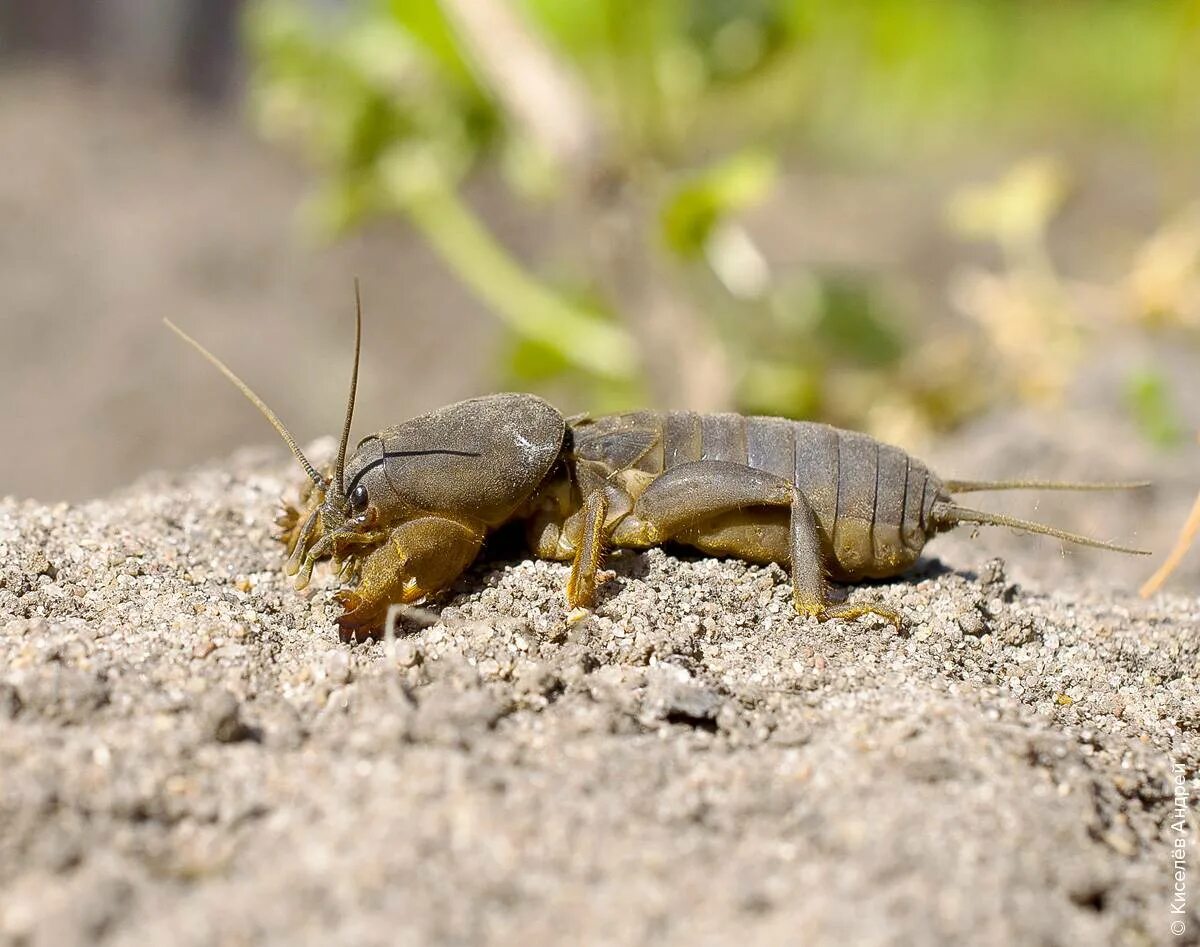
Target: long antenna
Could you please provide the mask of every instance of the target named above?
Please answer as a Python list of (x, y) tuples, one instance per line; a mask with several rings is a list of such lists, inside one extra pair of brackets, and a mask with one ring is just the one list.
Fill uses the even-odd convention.
[(354, 358), (347, 407), (335, 470), (336, 483), (341, 494), (345, 496), (345, 460), (352, 423), (356, 396), (360, 359), (362, 331), (362, 306), (359, 280), (356, 276), (354, 283), (356, 310), (356, 326)]
[(1085, 482), (1030, 480), (1007, 480), (983, 481), (949, 480), (944, 485), (948, 492), (955, 494), (968, 492), (1027, 489), (1036, 490), (1085, 491), (1100, 491), (1138, 489), (1150, 486), (1150, 481), (1126, 482)]
[(309, 478), (320, 488), (325, 488), (327, 484), (302, 452), (295, 439), (278, 417), (252, 389), (218, 358), (201, 344), (169, 320), (164, 318), (164, 324), (186, 342), (194, 348), (223, 374), (251, 401), (276, 429), (304, 469)]
[(968, 522), (986, 525), (1006, 526), (1055, 537), (1076, 544), (1136, 555), (1151, 555), (1147, 551), (1105, 542), (1055, 528), (1044, 524), (1020, 519), (1000, 514), (975, 510), (948, 503), (939, 503), (933, 507), (932, 516), (935, 521), (949, 525)]

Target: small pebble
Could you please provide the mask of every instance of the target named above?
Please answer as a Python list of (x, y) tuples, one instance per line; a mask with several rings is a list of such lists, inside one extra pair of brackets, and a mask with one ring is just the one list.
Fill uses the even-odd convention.
[(203, 698), (199, 714), (202, 731), (207, 737), (221, 743), (237, 742), (248, 737), (249, 733), (240, 716), (240, 706), (236, 697), (229, 690), (219, 689), (211, 691)]
[(13, 720), (19, 714), (23, 705), (17, 688), (10, 684), (0, 682), (0, 720)]

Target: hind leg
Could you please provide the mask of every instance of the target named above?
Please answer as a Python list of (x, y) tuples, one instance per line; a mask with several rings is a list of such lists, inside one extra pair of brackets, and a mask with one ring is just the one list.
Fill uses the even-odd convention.
[(815, 617), (821, 621), (832, 619), (850, 620), (867, 615), (876, 615), (890, 622), (899, 630), (901, 625), (900, 617), (895, 611), (884, 606), (867, 603), (834, 603), (829, 600), (829, 590), (821, 557), (819, 528), (815, 516), (805, 498), (797, 491), (791, 510), (790, 527), (790, 563), (794, 605), (800, 614)]
[[(573, 607), (590, 607), (594, 601), (597, 575), (606, 546), (645, 549), (677, 538), (689, 543), (688, 531), (716, 516), (750, 508), (791, 505), (792, 486), (780, 478), (736, 464), (721, 462), (700, 462), (679, 467), (655, 479), (634, 502), (625, 491), (611, 481), (587, 495), (583, 507), (559, 528), (541, 526), (534, 546), (539, 557), (574, 560), (567, 589), (568, 604)], [(730, 554), (758, 561), (768, 561), (779, 557), (746, 549), (746, 538)]]
[[(868, 614), (878, 615), (899, 626), (899, 615), (886, 607), (867, 604), (838, 604), (830, 601), (819, 524), (805, 496), (787, 480), (752, 468), (725, 462), (703, 461), (674, 468), (656, 479), (637, 499), (630, 514), (615, 524), (611, 539), (616, 546), (644, 548), (675, 539), (713, 554), (734, 556), (756, 562), (785, 561), (790, 566), (794, 603), (798, 613), (819, 619), (851, 619)], [(763, 522), (759, 514), (765, 507), (787, 512), (786, 540)]]

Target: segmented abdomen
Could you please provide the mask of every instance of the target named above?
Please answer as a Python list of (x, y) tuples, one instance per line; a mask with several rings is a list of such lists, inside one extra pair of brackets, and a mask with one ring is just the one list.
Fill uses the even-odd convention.
[(893, 575), (915, 561), (928, 536), (928, 513), (942, 486), (923, 464), (901, 450), (860, 433), (842, 430), (823, 424), (729, 414), (700, 415), (692, 412), (638, 413), (598, 419), (581, 432), (583, 452), (614, 467), (629, 466), (655, 475), (682, 464), (703, 460), (716, 460), (741, 464), (779, 476), (795, 484), (811, 507), (820, 527), (829, 567), (836, 576), (851, 578)]

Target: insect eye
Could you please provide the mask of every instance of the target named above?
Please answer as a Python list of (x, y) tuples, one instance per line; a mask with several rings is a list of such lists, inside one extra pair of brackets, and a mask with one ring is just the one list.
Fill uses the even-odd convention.
[(365, 486), (360, 484), (352, 492), (350, 496), (350, 502), (353, 509), (360, 512), (366, 508), (368, 504), (368, 494)]

